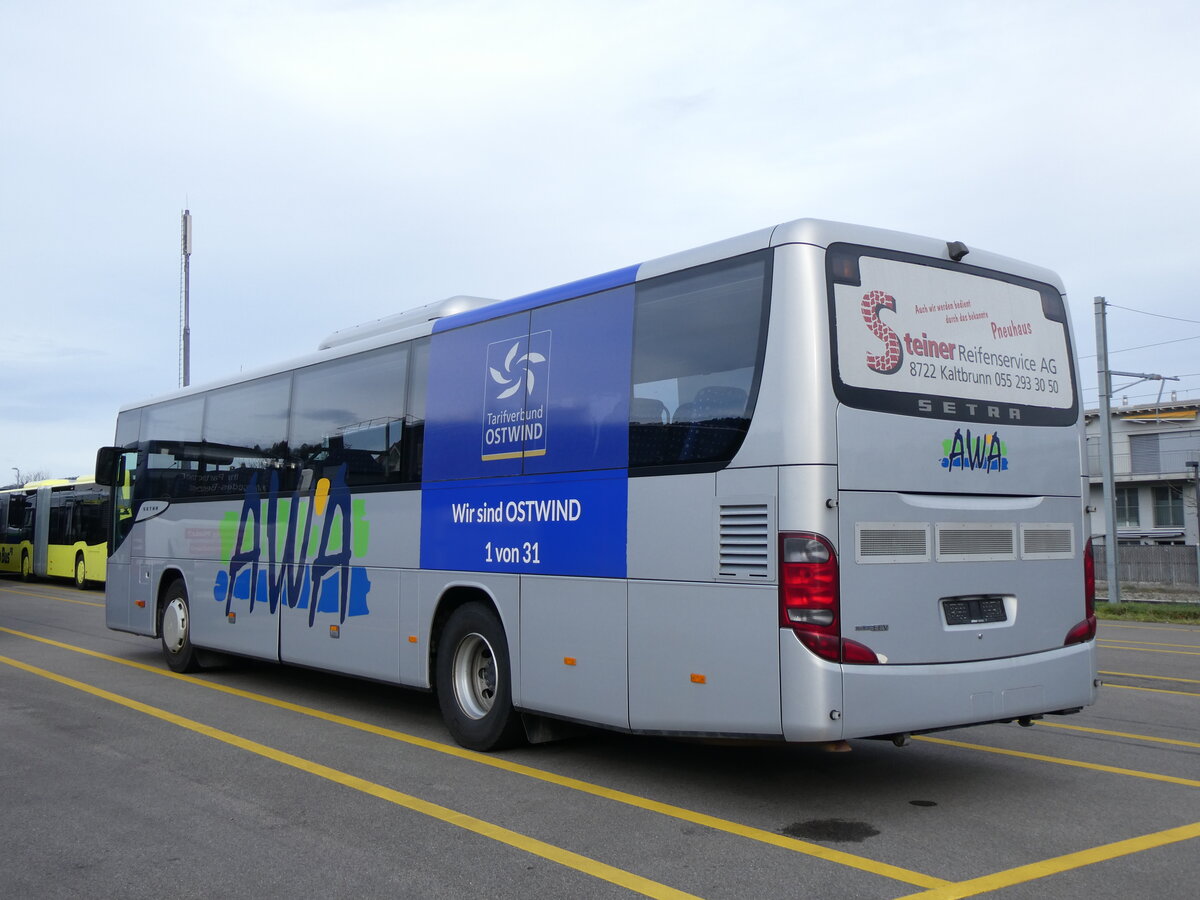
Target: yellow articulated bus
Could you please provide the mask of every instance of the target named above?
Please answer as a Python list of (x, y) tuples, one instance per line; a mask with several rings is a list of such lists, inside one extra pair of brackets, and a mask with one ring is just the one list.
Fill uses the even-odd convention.
[(90, 479), (54, 479), (28, 483), (21, 487), (0, 492), (0, 572), (19, 574), (24, 578), (45, 577), (71, 578), (81, 590), (92, 584), (104, 584), (106, 571), (109, 510), (108, 492)]

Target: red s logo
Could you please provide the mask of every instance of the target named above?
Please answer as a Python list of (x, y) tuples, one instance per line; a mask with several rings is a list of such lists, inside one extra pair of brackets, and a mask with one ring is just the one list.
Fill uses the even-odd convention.
[(872, 333), (884, 343), (884, 352), (878, 355), (867, 353), (867, 365), (871, 370), (880, 374), (893, 374), (902, 366), (903, 352), (900, 341), (895, 332), (880, 320), (879, 313), (880, 309), (896, 310), (896, 301), (892, 296), (881, 291), (875, 290), (865, 294), (861, 303), (861, 310), (863, 318)]

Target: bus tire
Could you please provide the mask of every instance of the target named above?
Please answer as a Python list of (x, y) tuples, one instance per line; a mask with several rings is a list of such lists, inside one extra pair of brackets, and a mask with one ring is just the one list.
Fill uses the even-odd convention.
[(86, 574), (86, 566), (83, 554), (79, 552), (76, 557), (74, 573), (74, 582), (76, 587), (80, 590), (86, 590), (88, 585)]
[(190, 640), (190, 612), (186, 588), (182, 579), (176, 579), (169, 585), (163, 598), (160, 614), (159, 628), (165, 660), (171, 670), (180, 673), (193, 672), (200, 668), (195, 649)]
[(21, 578), (25, 581), (32, 581), (34, 576), (32, 566), (31, 559), (28, 553), (23, 553), (21, 561)]
[(524, 732), (520, 717), (512, 705), (511, 672), (506, 634), (493, 608), (473, 601), (460, 607), (450, 615), (440, 636), (436, 661), (436, 685), (439, 704), (447, 728), (458, 743), (468, 749), (483, 751), (502, 749), (523, 742)]

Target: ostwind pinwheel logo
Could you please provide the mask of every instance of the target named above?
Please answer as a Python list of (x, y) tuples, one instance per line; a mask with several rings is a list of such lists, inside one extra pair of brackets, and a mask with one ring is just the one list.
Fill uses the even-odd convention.
[(495, 399), (504, 400), (514, 396), (524, 383), (526, 395), (533, 395), (536, 379), (533, 364), (546, 363), (546, 357), (542, 354), (531, 350), (518, 356), (522, 341), (516, 341), (508, 351), (501, 369), (489, 365), (489, 374), (492, 381), (503, 388)]

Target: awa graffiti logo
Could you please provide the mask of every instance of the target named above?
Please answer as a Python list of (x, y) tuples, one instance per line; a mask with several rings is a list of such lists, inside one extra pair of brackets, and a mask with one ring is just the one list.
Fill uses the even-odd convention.
[(481, 459), (486, 461), (546, 455), (548, 425), (547, 418), (551, 331), (547, 330), (491, 343), (487, 346)]
[(997, 432), (973, 436), (971, 430), (967, 428), (965, 438), (961, 429), (956, 429), (953, 438), (943, 441), (943, 456), (941, 460), (941, 466), (951, 472), (957, 469), (963, 471), (982, 471), (987, 474), (1009, 470), (1009, 463), (1006, 444), (999, 439)]
[(283, 602), (291, 609), (308, 609), (308, 626), (313, 627), (318, 613), (336, 614), (340, 625), (349, 617), (368, 615), (367, 596), (372, 586), (365, 569), (350, 562), (367, 554), (371, 529), (365, 518), (365, 500), (353, 500), (347, 482), (345, 464), (330, 478), (320, 478), (311, 490), (280, 495), (277, 472), (271, 471), (265, 496), (259, 485), (260, 473), (252, 475), (239, 513), (228, 513), (220, 525), (222, 556), (227, 568), (218, 573), (214, 587), (214, 600), (224, 603), (229, 616), (235, 600), (248, 600), (251, 614), (258, 604), (266, 603), (272, 616)]

